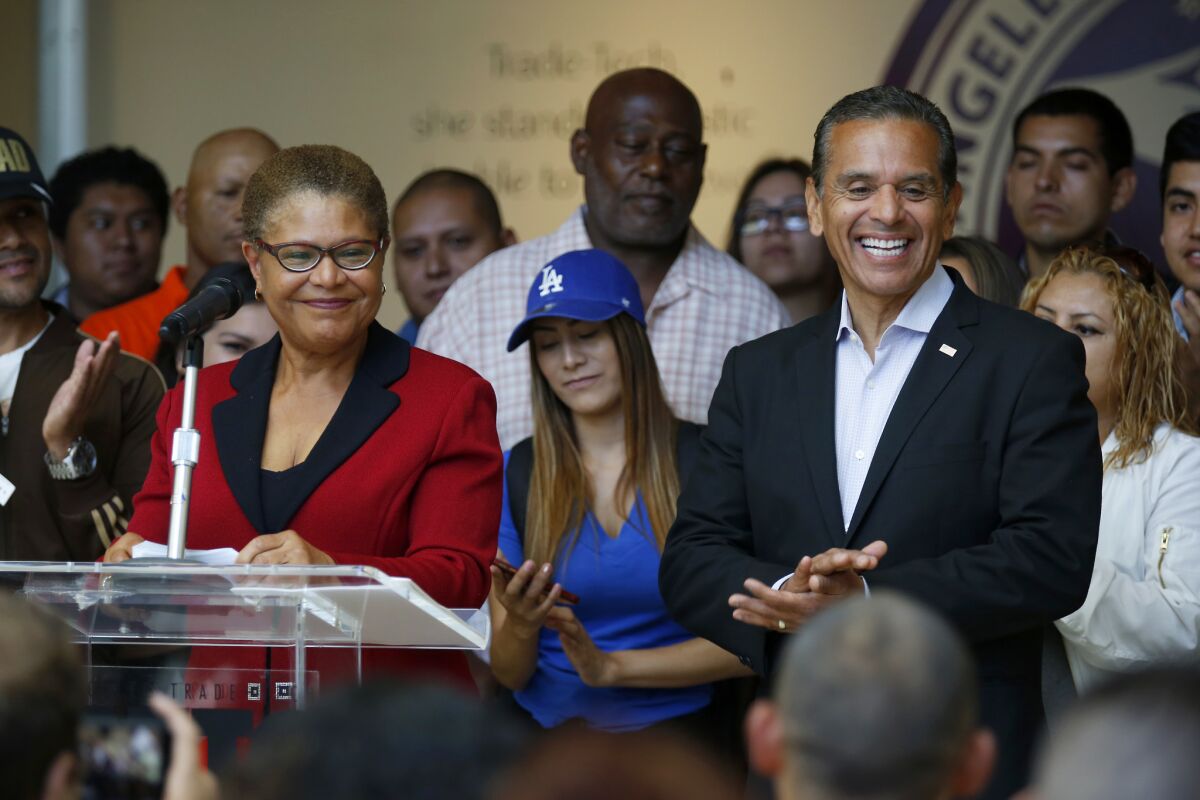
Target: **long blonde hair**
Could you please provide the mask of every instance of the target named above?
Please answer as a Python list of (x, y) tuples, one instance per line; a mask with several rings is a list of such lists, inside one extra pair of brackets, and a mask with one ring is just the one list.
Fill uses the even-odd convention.
[(1020, 308), (1032, 313), (1044, 288), (1057, 274), (1094, 274), (1103, 279), (1113, 308), (1116, 343), (1112, 379), (1117, 401), (1114, 431), (1119, 446), (1105, 460), (1104, 467), (1122, 468), (1147, 458), (1152, 451), (1154, 431), (1163, 422), (1192, 435), (1199, 433), (1196, 424), (1187, 413), (1187, 399), (1176, 355), (1179, 343), (1165, 287), (1154, 275), (1152, 265), (1127, 248), (1097, 249), (1081, 246), (1066, 249), (1053, 260), (1044, 274), (1031, 280), (1024, 290)]
[[(653, 537), (660, 552), (674, 518), (680, 487), (675, 451), (677, 424), (664, 395), (653, 353), (644, 329), (628, 314), (619, 314), (605, 323), (606, 330), (612, 336), (621, 367), (626, 460), (612, 498), (623, 509), (640, 489), (652, 531), (643, 533)], [(530, 342), (533, 409), (533, 463), (529, 489), (524, 540), (525, 556), (539, 563), (555, 560), (560, 554), (567, 559), (587, 511), (594, 506), (595, 498), (584, 468), (570, 411), (554, 393), (537, 364), (534, 342)]]

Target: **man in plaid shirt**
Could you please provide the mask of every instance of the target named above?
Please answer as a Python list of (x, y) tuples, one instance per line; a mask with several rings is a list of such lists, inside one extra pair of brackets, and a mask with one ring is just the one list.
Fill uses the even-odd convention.
[(529, 360), (525, 351), (505, 352), (507, 336), (524, 315), (526, 296), (534, 277), (551, 259), (573, 250), (600, 248), (620, 259), (637, 278), (646, 312), (648, 331), (668, 399), (678, 418), (703, 424), (726, 354), (733, 347), (791, 324), (787, 312), (770, 290), (733, 259), (711, 246), (689, 222), (702, 182), (706, 151), (701, 110), (695, 95), (668, 72), (643, 68), (616, 73), (601, 83), (589, 101), (584, 128), (572, 135), (570, 151), (575, 170), (583, 176), (585, 204), (552, 234), (493, 253), (453, 284), (420, 329), (417, 345), (471, 366), (492, 383), (498, 399), (497, 424), (501, 445), (506, 449), (532, 433)]

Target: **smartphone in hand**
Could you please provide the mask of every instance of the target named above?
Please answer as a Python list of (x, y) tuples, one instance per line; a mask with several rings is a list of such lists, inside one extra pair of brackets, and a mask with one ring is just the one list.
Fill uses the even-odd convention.
[(164, 721), (147, 708), (131, 709), (128, 713), (87, 711), (80, 724), (79, 735), (80, 756), (83, 774), (82, 800), (137, 798), (157, 798), (162, 796), (171, 750), (171, 738)]
[[(513, 576), (517, 573), (518, 569), (503, 559), (497, 556), (492, 563), (504, 574), (509, 578)], [(574, 605), (580, 603), (580, 598), (576, 595), (568, 591), (565, 588), (560, 591), (559, 600), (565, 604)]]

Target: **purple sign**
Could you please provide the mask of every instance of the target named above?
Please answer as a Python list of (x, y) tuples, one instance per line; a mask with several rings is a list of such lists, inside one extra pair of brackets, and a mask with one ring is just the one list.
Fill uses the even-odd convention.
[(1142, 250), (1163, 265), (1159, 236), (1161, 225), (1158, 172), (1166, 130), (1177, 117), (1200, 109), (1200, 0), (927, 0), (917, 10), (886, 74), (885, 83), (907, 87), (928, 97), (942, 107), (955, 131), (964, 197), (957, 230), (996, 239), (1012, 254), (1020, 250), (1021, 238), (1004, 198), (1004, 175), (1011, 156), (1011, 124), (1021, 108), (1043, 92), (1066, 86), (1083, 86), (1109, 96), (1126, 115), (1133, 130), (1138, 187), (1132, 204), (1113, 217), (1112, 228), (1123, 241)]

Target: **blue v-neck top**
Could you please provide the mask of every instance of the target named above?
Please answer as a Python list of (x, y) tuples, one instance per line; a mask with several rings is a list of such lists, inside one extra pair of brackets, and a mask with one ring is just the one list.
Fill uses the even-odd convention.
[[(608, 536), (593, 515), (587, 514), (565, 565), (559, 557), (554, 577), (567, 589), (581, 597), (573, 610), (599, 649), (607, 651), (661, 647), (682, 642), (694, 637), (669, 617), (657, 586), (660, 555), (653, 538), (645, 506), (639, 491), (630, 515), (616, 538)], [(711, 684), (675, 689), (593, 688), (583, 684), (563, 651), (557, 633), (544, 627), (539, 634), (537, 666), (526, 687), (514, 693), (515, 698), (543, 727), (553, 727), (573, 718), (580, 718), (595, 728), (612, 731), (636, 730), (661, 721), (695, 712), (711, 702)], [(509, 563), (520, 565), (525, 557), (520, 536), (513, 523), (506, 484), (499, 533), (499, 546)], [(510, 453), (505, 453), (506, 468)]]

